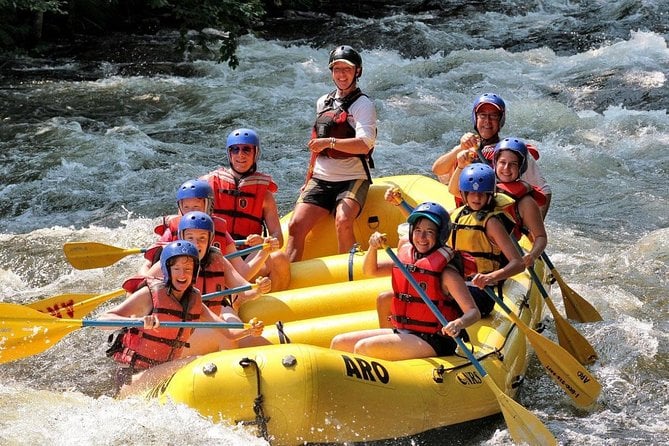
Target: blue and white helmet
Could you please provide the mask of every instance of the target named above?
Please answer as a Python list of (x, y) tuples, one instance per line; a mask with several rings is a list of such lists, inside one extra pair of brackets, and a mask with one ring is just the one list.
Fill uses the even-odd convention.
[(180, 209), (180, 202), (185, 199), (192, 198), (198, 198), (205, 199), (205, 208), (207, 212), (211, 212), (213, 205), (213, 189), (206, 180), (198, 179), (185, 181), (179, 188), (176, 194), (177, 205)]
[(174, 258), (182, 256), (192, 257), (194, 261), (193, 284), (197, 278), (199, 267), (199, 257), (197, 248), (190, 242), (182, 240), (177, 240), (163, 247), (160, 258), (161, 269), (163, 276), (163, 282), (168, 286), (171, 284), (170, 267)]
[(411, 213), (407, 219), (409, 226), (409, 240), (413, 247), (414, 246), (413, 237), (413, 232), (416, 222), (421, 218), (426, 218), (434, 223), (438, 228), (438, 247), (444, 246), (449, 238), (451, 231), (451, 225), (449, 213), (447, 211), (444, 207), (437, 203), (431, 202), (424, 202), (417, 206)]
[(494, 93), (484, 93), (477, 98), (474, 102), (472, 108), (472, 113), (471, 117), (474, 128), (476, 129), (476, 114), (478, 110), (482, 105), (486, 104), (490, 104), (496, 107), (500, 111), (501, 115), (499, 123), (500, 130), (504, 126), (505, 120), (506, 110), (506, 106), (504, 100), (498, 95)]
[(495, 147), (493, 158), (493, 165), (496, 165), (500, 152), (507, 150), (516, 153), (520, 159), (519, 168), (519, 173), (522, 175), (527, 169), (528, 164), (527, 159), (528, 150), (526, 145), (522, 139), (513, 137), (509, 137), (499, 141)]
[(460, 173), (459, 182), (459, 189), (461, 193), (468, 192), (495, 193), (496, 181), (495, 171), (489, 165), (481, 163), (473, 163), (468, 166)]
[(206, 213), (199, 211), (192, 211), (182, 216), (179, 222), (178, 229), (178, 235), (180, 239), (184, 239), (184, 232), (188, 229), (201, 229), (209, 232), (209, 247), (213, 243), (215, 234), (215, 226), (212, 218)]

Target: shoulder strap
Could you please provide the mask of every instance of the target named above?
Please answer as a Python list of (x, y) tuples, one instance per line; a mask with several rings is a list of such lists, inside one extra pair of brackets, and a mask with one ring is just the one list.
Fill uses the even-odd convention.
[[(345, 97), (340, 99), (341, 104), (338, 108), (347, 113), (349, 108), (360, 96), (368, 96), (360, 91), (360, 87), (355, 90)], [(331, 110), (335, 108), (333, 105), (335, 100), (336, 90), (334, 90), (328, 94), (324, 102), (325, 107), (323, 111)]]
[(368, 96), (361, 92), (360, 88), (356, 88), (356, 89), (344, 98), (342, 99), (342, 103), (340, 107), (344, 111), (348, 112), (349, 107), (360, 97), (363, 96)]
[(325, 101), (324, 99), (324, 104), (325, 106), (323, 111), (328, 110), (333, 108), (333, 104), (335, 99), (336, 91), (337, 90), (334, 90), (327, 94)]

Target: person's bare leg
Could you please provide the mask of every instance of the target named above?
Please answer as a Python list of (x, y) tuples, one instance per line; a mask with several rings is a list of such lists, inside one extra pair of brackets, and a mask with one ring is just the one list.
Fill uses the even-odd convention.
[(371, 330), (363, 330), (344, 333), (336, 335), (331, 342), (330, 348), (336, 350), (350, 352), (354, 352), (355, 345), (361, 340), (370, 337), (391, 333), (387, 330), (383, 330), (373, 329)]
[(145, 370), (134, 375), (130, 384), (123, 385), (119, 391), (118, 398), (125, 398), (132, 395), (138, 395), (154, 387), (164, 379), (170, 376), (179, 369), (196, 359), (196, 355), (171, 361), (166, 363), (160, 364)]
[(353, 245), (356, 243), (354, 231), (354, 223), (356, 218), (360, 211), (360, 205), (354, 200), (348, 198), (344, 198), (338, 202), (335, 215), (335, 225), (337, 233), (338, 245), (338, 253), (344, 253), (349, 252)]
[(267, 270), (267, 275), (271, 280), (272, 284), (271, 291), (279, 291), (288, 289), (290, 283), (291, 277), (290, 262), (287, 254), (283, 251), (271, 252), (266, 264)]
[(395, 293), (391, 290), (382, 292), (377, 296), (376, 305), (380, 328), (393, 328), (393, 325), (390, 319), (391, 315), (391, 309), (392, 299)]
[(317, 224), (319, 220), (330, 214), (327, 210), (316, 205), (305, 203), (297, 203), (288, 226), (288, 230), (289, 234), (287, 240), (285, 252), (290, 262), (298, 261), (302, 259), (306, 237), (310, 230)]

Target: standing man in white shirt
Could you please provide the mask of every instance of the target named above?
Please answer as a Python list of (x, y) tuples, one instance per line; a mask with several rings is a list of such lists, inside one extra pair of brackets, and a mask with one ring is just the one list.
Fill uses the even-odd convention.
[(373, 101), (360, 91), (357, 84), (363, 70), (362, 59), (359, 53), (348, 45), (340, 45), (330, 52), (329, 67), (336, 90), (320, 97), (317, 103), (317, 117), (308, 146), (312, 154), (305, 184), (298, 199), (289, 225), (286, 251), (291, 262), (302, 260), (306, 235), (322, 219), (334, 211), (339, 253), (348, 252), (355, 243), (353, 224), (365, 203), (371, 180), (370, 168), (374, 168), (371, 156), (375, 143), (377, 128), (376, 110)]

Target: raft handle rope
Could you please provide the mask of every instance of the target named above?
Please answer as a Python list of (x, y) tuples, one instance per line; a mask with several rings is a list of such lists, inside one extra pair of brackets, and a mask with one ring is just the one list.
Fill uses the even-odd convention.
[(354, 273), (353, 269), (354, 265), (354, 255), (362, 255), (362, 250), (359, 243), (354, 243), (354, 244), (349, 251), (348, 266), (348, 281), (354, 281)]
[(275, 325), (277, 329), (277, 333), (279, 338), (280, 344), (290, 344), (291, 342), (290, 338), (286, 335), (284, 331), (284, 327), (282, 321), (276, 321)]
[(249, 365), (253, 365), (256, 371), (257, 390), (257, 394), (254, 400), (253, 410), (256, 416), (255, 420), (251, 421), (243, 420), (241, 421), (242, 425), (254, 425), (258, 427), (258, 436), (260, 436), (271, 444), (269, 436), (267, 423), (271, 419), (265, 416), (263, 406), (264, 397), (261, 392), (261, 371), (256, 361), (250, 358), (246, 357), (240, 360), (239, 365), (244, 368), (248, 367)]
[[(443, 375), (447, 372), (454, 371), (471, 365), (471, 361), (463, 364), (458, 365), (447, 368), (442, 364), (441, 364), (433, 369), (432, 379), (437, 383), (443, 383)], [(504, 357), (500, 350), (495, 349), (487, 353), (477, 357), (478, 360), (481, 361), (488, 357), (492, 355), (497, 356), (500, 361), (503, 361)], [(461, 356), (456, 350), (455, 356), (465, 359), (469, 359), (465, 356)], [(471, 350), (473, 354), (474, 352), (473, 347)], [(472, 345), (470, 342), (469, 344), (471, 347)]]

